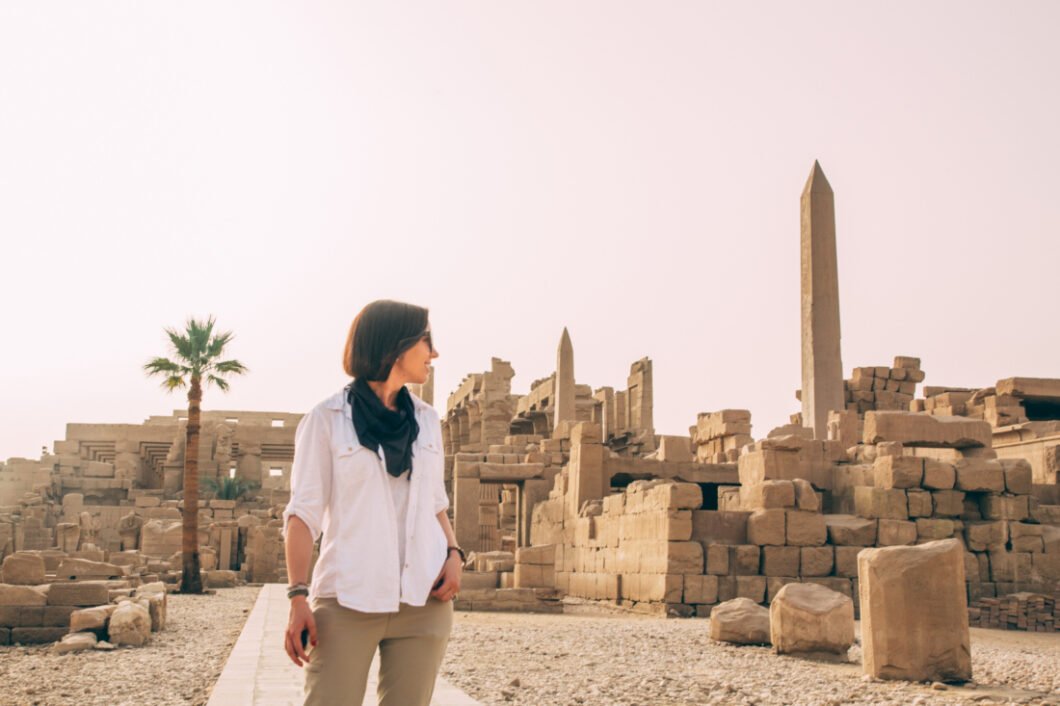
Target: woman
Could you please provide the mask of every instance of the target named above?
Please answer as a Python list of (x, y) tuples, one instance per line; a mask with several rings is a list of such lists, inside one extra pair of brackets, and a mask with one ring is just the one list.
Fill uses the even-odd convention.
[[(409, 393), (405, 384), (426, 382), (435, 351), (425, 308), (384, 299), (367, 305), (352, 321), (342, 363), (354, 382), (307, 413), (297, 428), (291, 479), (291, 499), (283, 514), (291, 607), (284, 648), (296, 665), (306, 664), (306, 705), (362, 704), (369, 668), (377, 647), (380, 655), (379, 703), (384, 706), (428, 705), (452, 625), (452, 602), (460, 586), (463, 558), (448, 518), (440, 421), (436, 411)], [(323, 534), (311, 588), (306, 584), (313, 544)]]

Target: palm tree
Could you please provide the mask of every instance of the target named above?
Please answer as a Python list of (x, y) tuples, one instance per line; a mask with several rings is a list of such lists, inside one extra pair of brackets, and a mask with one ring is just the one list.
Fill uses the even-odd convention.
[(143, 366), (148, 376), (160, 375), (165, 376), (162, 387), (168, 391), (188, 386), (188, 410), (184, 464), (181, 593), (202, 593), (202, 586), (198, 548), (198, 459), (202, 390), (203, 381), (214, 385), (225, 393), (230, 387), (224, 376), (247, 373), (247, 368), (238, 360), (219, 360), (226, 346), (234, 337), (232, 332), (213, 333), (215, 319), (211, 316), (203, 322), (189, 317), (183, 332), (171, 327), (165, 329), (171, 344), (173, 359), (161, 357), (154, 358)]

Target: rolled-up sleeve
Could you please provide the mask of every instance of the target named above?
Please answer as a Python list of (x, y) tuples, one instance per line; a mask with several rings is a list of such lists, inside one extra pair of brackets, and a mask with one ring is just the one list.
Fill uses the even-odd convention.
[(435, 473), (434, 494), (434, 515), (449, 509), (450, 503), (445, 487), (445, 469), (444, 456), (441, 452), (441, 442), (442, 436), (440, 420), (436, 416), (434, 418), (435, 428), (434, 430), (439, 449), (439, 456), (441, 461)]
[(307, 525), (315, 542), (321, 534), (324, 511), (330, 498), (332, 471), (332, 459), (328, 410), (318, 406), (300, 421), (295, 434), (295, 451), (291, 474), (291, 496), (283, 514), (285, 538), (289, 517), (296, 516)]

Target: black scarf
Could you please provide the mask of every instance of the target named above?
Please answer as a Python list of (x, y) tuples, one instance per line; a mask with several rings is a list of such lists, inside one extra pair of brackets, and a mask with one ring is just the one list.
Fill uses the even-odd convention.
[(396, 397), (397, 411), (388, 409), (367, 383), (361, 379), (356, 379), (347, 389), (347, 398), (352, 410), (352, 421), (361, 446), (378, 453), (379, 446), (383, 447), (387, 473), (396, 478), (407, 470), (411, 473), (412, 461), (412, 445), (418, 434), (418, 425), (415, 419), (415, 409), (411, 394), (402, 386)]

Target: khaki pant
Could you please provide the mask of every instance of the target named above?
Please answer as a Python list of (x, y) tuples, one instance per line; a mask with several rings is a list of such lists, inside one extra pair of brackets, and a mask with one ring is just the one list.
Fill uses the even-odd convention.
[(306, 667), (305, 706), (361, 705), (364, 699), (369, 669), (377, 647), (380, 654), (378, 697), (380, 706), (429, 706), (453, 622), (453, 604), (429, 597), (425, 606), (417, 607), (401, 604), (397, 613), (366, 613), (342, 607), (335, 598), (319, 598), (312, 603), (317, 629), (318, 645), (309, 649), (310, 660)]

